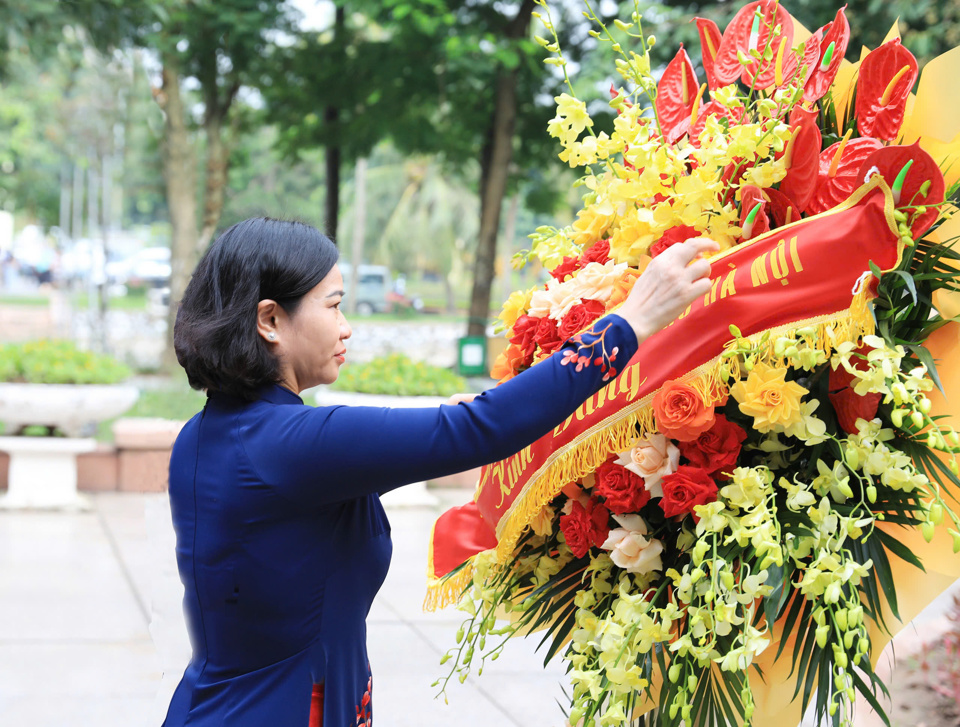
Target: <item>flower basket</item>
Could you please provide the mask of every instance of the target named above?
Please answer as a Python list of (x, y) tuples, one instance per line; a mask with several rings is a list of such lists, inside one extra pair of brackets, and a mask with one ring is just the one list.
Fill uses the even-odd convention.
[[(672, 244), (703, 234), (719, 241), (710, 291), (669, 327), (644, 342), (616, 380), (548, 435), (513, 457), (484, 469), (474, 503), (441, 516), (434, 530), (427, 607), (456, 603), (467, 615), (443, 681), (466, 675), (512, 636), (542, 630), (546, 657), (566, 660), (571, 684), (569, 720), (574, 725), (622, 725), (646, 715), (652, 725), (795, 724), (811, 702), (819, 719), (852, 725), (852, 704), (859, 693), (885, 720), (874, 663), (891, 634), (960, 573), (960, 519), (950, 506), (960, 491), (959, 440), (948, 401), (960, 399), (960, 342), (951, 318), (957, 314), (960, 136), (943, 99), (958, 96), (957, 50), (926, 64), (916, 98), (917, 62), (895, 36), (853, 65), (842, 59), (851, 37), (843, 8), (829, 25), (809, 34), (777, 2), (745, 4), (725, 30), (699, 18), (705, 84), (682, 47), (656, 81), (639, 15), (608, 29), (590, 10), (598, 38), (612, 46), (625, 87), (610, 92), (617, 115), (612, 132), (596, 132), (584, 102), (563, 93), (547, 131), (561, 142), (561, 159), (583, 172), (584, 206), (571, 227), (537, 229), (531, 251), (553, 274), (546, 286), (512, 294), (500, 317), (511, 343), (494, 368), (503, 380), (537, 364), (566, 340), (621, 303), (650, 260)], [(541, 2), (551, 64), (567, 71), (545, 4)], [(462, 545), (459, 532), (489, 545), (481, 553)]]

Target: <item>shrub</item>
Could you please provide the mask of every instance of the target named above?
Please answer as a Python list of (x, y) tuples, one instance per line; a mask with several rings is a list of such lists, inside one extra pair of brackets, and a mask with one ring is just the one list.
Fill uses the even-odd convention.
[(107, 384), (118, 383), (131, 375), (129, 368), (111, 357), (80, 350), (70, 341), (60, 341), (42, 340), (20, 344), (9, 344), (0, 346), (0, 381), (7, 382), (58, 384)]
[(407, 396), (449, 396), (455, 393), (467, 391), (464, 379), (446, 369), (420, 362), (415, 362), (405, 355), (396, 353), (374, 359), (368, 363), (351, 365), (342, 370), (338, 379), (331, 387), (338, 390), (373, 394)]

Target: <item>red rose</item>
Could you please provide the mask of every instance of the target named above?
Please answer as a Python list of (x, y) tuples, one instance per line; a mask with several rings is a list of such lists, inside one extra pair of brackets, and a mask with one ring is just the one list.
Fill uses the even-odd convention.
[(580, 259), (574, 256), (566, 256), (558, 266), (551, 271), (551, 275), (560, 282), (564, 281), (568, 275), (572, 275), (582, 267)]
[(613, 512), (617, 514), (637, 513), (650, 500), (650, 493), (646, 490), (643, 478), (615, 462), (608, 462), (601, 465), (596, 472), (596, 483), (594, 492), (604, 498), (606, 506)]
[(537, 344), (544, 353), (551, 353), (561, 346), (562, 340), (559, 335), (556, 322), (548, 317), (540, 318), (534, 337)]
[(700, 434), (698, 438), (689, 442), (678, 442), (680, 452), (693, 464), (719, 479), (729, 479), (727, 474), (734, 468), (746, 436), (745, 430), (728, 420), (724, 415), (716, 413), (714, 426), (709, 430)]
[(537, 345), (535, 338), (541, 318), (527, 315), (521, 315), (514, 324), (513, 329), (513, 336), (509, 339), (510, 343), (516, 344), (519, 348), (523, 357), (523, 366), (531, 366), (535, 350)]
[(561, 516), (560, 521), (560, 528), (573, 554), (578, 558), (584, 557), (592, 547), (600, 547), (607, 538), (609, 533), (609, 527), (608, 523), (609, 513), (606, 507), (591, 499), (587, 504), (586, 508), (577, 500), (572, 500), (570, 514)]
[(587, 327), (604, 313), (606, 307), (601, 301), (586, 299), (581, 304), (573, 306), (563, 318), (559, 327), (559, 335), (561, 340), (566, 340)]
[(671, 228), (664, 232), (660, 239), (650, 247), (649, 251), (650, 257), (655, 257), (660, 254), (673, 245), (684, 242), (688, 239), (700, 236), (701, 233), (693, 227), (685, 225), (679, 225)]
[(584, 251), (580, 258), (581, 265), (584, 266), (591, 262), (595, 262), (603, 264), (609, 261), (610, 244), (608, 240), (604, 239), (596, 242), (591, 247)]
[(716, 484), (707, 471), (699, 467), (684, 465), (680, 465), (675, 473), (664, 475), (662, 479), (663, 496), (660, 501), (660, 505), (666, 516), (670, 517), (692, 513), (694, 506), (716, 501), (718, 489)]

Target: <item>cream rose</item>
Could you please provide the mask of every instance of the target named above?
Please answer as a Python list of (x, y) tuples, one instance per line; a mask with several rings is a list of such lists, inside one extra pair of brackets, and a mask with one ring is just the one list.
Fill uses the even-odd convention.
[(572, 283), (574, 292), (580, 299), (590, 299), (605, 302), (609, 300), (615, 289), (617, 284), (627, 267), (626, 263), (617, 264), (611, 261), (606, 263), (591, 262), (582, 268), (568, 284)]
[(553, 279), (546, 284), (546, 289), (535, 292), (531, 298), (528, 314), (532, 316), (541, 318), (546, 317), (559, 321), (572, 307), (581, 303), (581, 299), (577, 294), (573, 287), (574, 279), (563, 282)]
[(644, 439), (639, 440), (630, 450), (620, 453), (616, 463), (621, 465), (642, 477), (646, 488), (650, 493), (652, 497), (663, 497), (661, 482), (663, 476), (675, 472), (679, 462), (680, 453), (678, 448), (662, 434), (653, 434)]
[(600, 548), (610, 551), (611, 558), (617, 566), (629, 572), (644, 574), (653, 571), (662, 571), (663, 567), (661, 556), (663, 549), (661, 541), (647, 537), (647, 527), (642, 517), (638, 515), (612, 515), (621, 527), (610, 530), (607, 538)]

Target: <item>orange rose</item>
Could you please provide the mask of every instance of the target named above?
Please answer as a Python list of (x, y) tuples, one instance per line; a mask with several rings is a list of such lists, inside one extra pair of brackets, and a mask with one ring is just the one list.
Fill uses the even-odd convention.
[(695, 441), (700, 434), (712, 428), (715, 421), (714, 405), (707, 406), (698, 392), (691, 386), (674, 380), (666, 382), (653, 398), (652, 404), (659, 432), (672, 439), (683, 442)]
[(510, 343), (498, 357), (492, 367), (490, 372), (491, 378), (498, 379), (500, 383), (512, 378), (519, 372), (519, 368), (524, 359), (524, 354), (518, 345)]
[(614, 308), (624, 301), (633, 287), (637, 279), (642, 275), (642, 271), (634, 268), (627, 268), (619, 279), (615, 281), (612, 294), (606, 305), (608, 311)]

